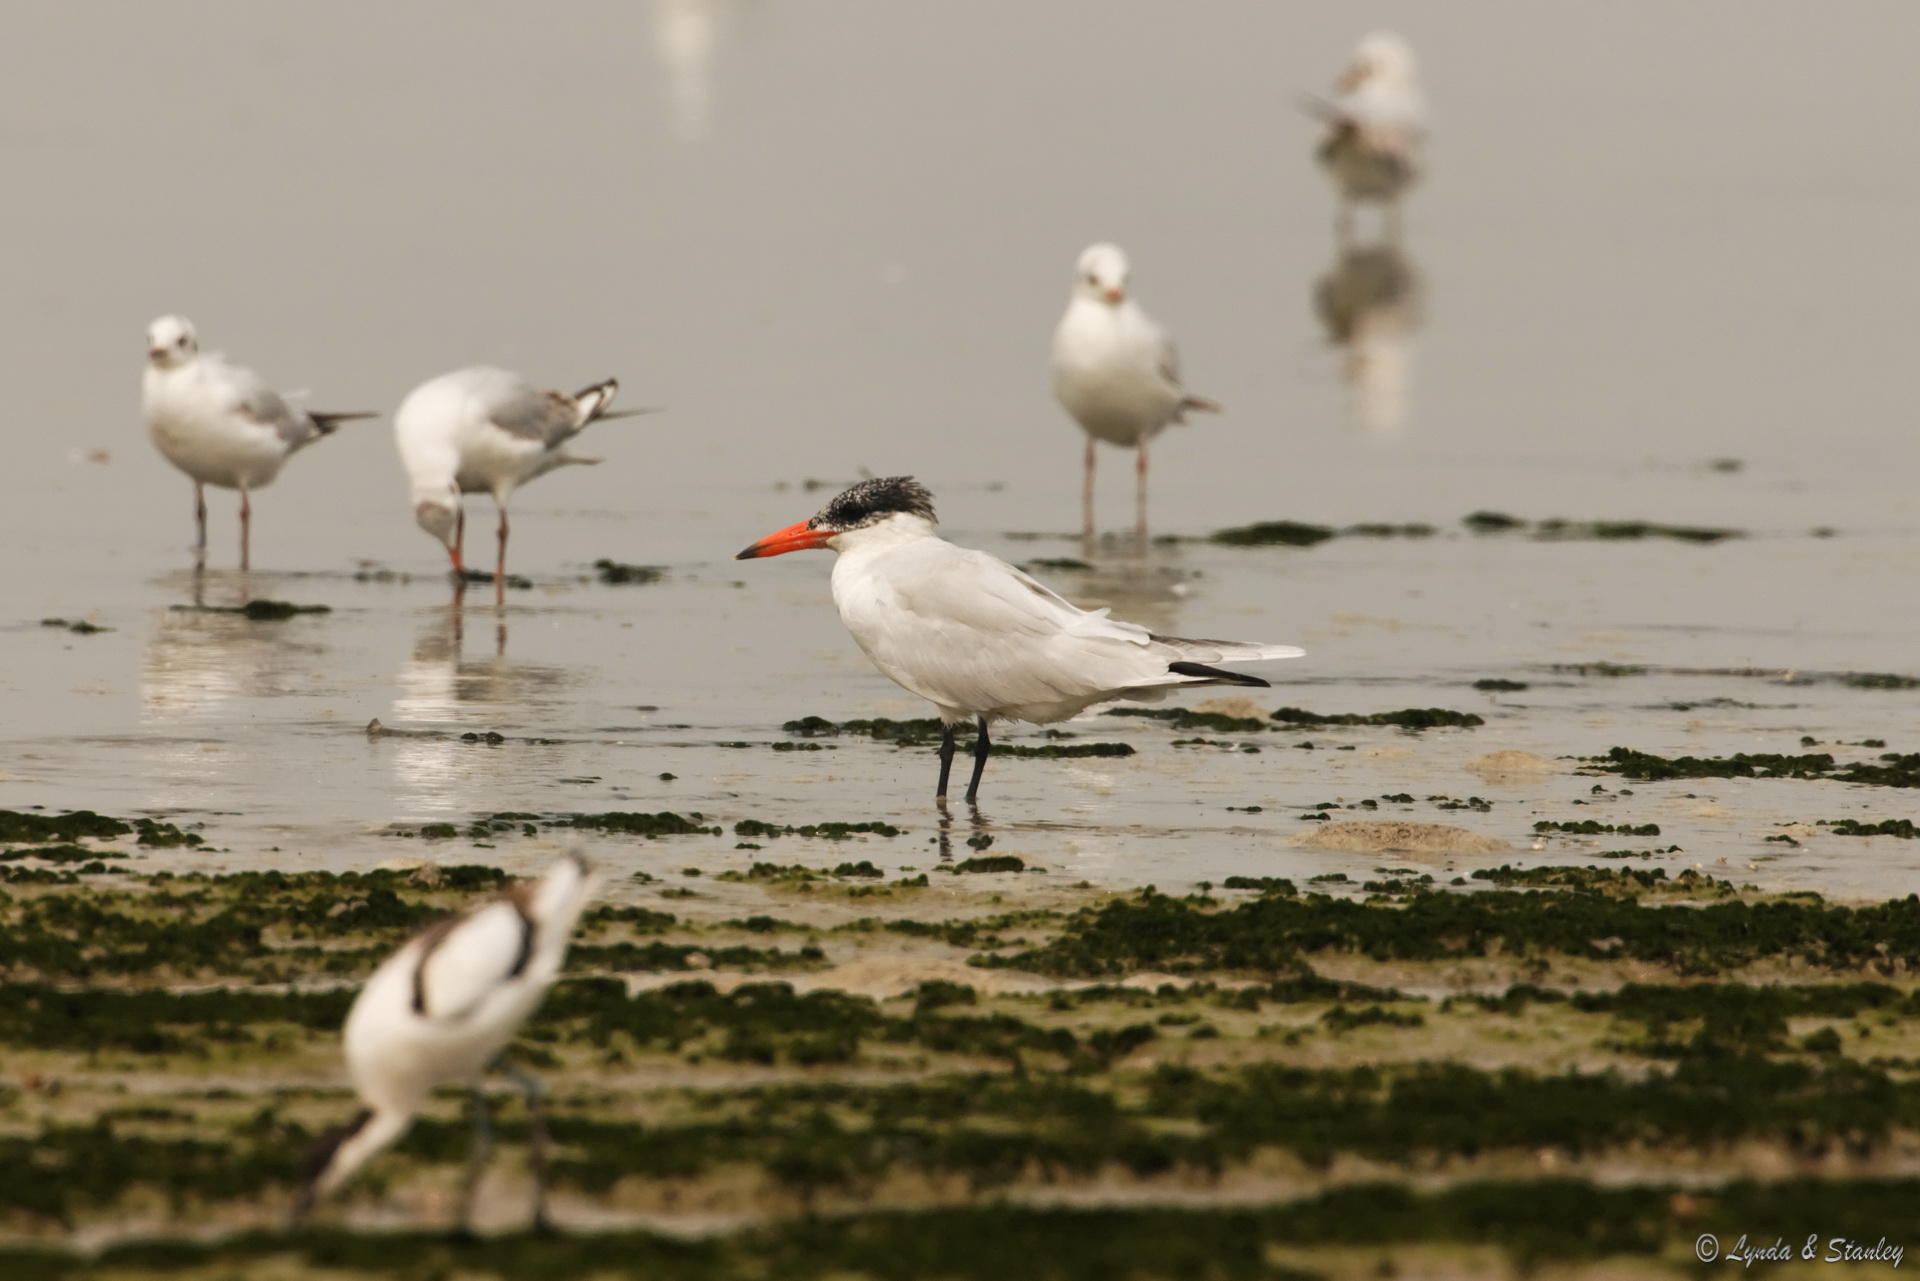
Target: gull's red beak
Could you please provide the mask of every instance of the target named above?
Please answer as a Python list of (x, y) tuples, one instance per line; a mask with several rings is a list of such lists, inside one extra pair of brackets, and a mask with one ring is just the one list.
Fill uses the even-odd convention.
[(1125, 295), (1124, 289), (1117, 287), (1110, 287), (1104, 291), (1105, 300), (1110, 304), (1117, 304), (1124, 300)]
[(802, 521), (763, 537), (737, 554), (736, 559), (751, 559), (767, 557), (824, 546), (837, 531), (809, 527), (809, 522)]

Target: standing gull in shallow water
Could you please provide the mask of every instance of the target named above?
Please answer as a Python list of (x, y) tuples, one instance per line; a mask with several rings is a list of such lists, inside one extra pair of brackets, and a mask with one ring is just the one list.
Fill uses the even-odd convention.
[(643, 410), (612, 412), (607, 409), (619, 388), (612, 378), (570, 395), (542, 389), (505, 370), (481, 366), (448, 373), (421, 384), (405, 398), (395, 416), (396, 440), (410, 481), (412, 502), (418, 524), (447, 547), (457, 585), (464, 583), (462, 493), (491, 493), (499, 509), (496, 604), (504, 604), (509, 495), (519, 486), (560, 466), (601, 462), (569, 452), (566, 445), (592, 422), (647, 412)]
[(1158, 701), (1174, 686), (1227, 684), (1265, 687), (1269, 682), (1210, 664), (1296, 657), (1305, 652), (1291, 645), (1168, 637), (1107, 617), (1107, 610), (1082, 611), (1018, 569), (984, 552), (960, 548), (938, 537), (930, 492), (908, 476), (866, 480), (839, 494), (814, 517), (770, 534), (738, 553), (737, 559), (761, 558), (821, 546), (837, 551), (831, 590), (843, 622), (872, 663), (897, 684), (933, 703), (945, 726), (936, 799), (945, 799), (958, 723), (977, 721), (973, 773), (964, 799), (975, 802), (989, 748), (988, 725), (998, 719), (1043, 723), (1067, 719), (1096, 704), (1119, 699)]
[(1188, 410), (1221, 411), (1218, 402), (1188, 393), (1181, 384), (1178, 354), (1171, 337), (1131, 298), (1127, 257), (1116, 245), (1101, 243), (1087, 248), (1079, 258), (1068, 306), (1053, 336), (1051, 366), (1056, 397), (1087, 434), (1083, 491), (1083, 535), (1090, 542), (1095, 535), (1094, 488), (1097, 440), (1136, 449), (1136, 528), (1142, 543), (1147, 535), (1146, 507), (1149, 441), (1169, 424), (1182, 422)]
[(1396, 33), (1381, 31), (1369, 34), (1359, 42), (1338, 81), (1334, 100), (1309, 99), (1308, 109), (1329, 127), (1316, 155), (1338, 187), (1342, 201), (1339, 228), (1343, 237), (1350, 233), (1353, 206), (1364, 201), (1386, 205), (1392, 228), (1397, 230), (1397, 201), (1418, 177), (1427, 115), (1410, 45)]
[(206, 551), (205, 485), (234, 489), (240, 494), (240, 570), (250, 569), (250, 492), (270, 484), (294, 452), (334, 431), (339, 422), (376, 416), (369, 413), (319, 413), (294, 407), (252, 370), (230, 362), (219, 352), (201, 352), (193, 325), (183, 317), (168, 314), (152, 322), (147, 329), (147, 364), (143, 379), (143, 414), (152, 440), (162, 454), (195, 482), (196, 568), (204, 567)]
[[(388, 959), (368, 979), (347, 1016), (343, 1036), (349, 1075), (364, 1107), (351, 1121), (319, 1138), (308, 1158), (308, 1178), (295, 1212), (302, 1215), (405, 1133), (433, 1090), (442, 1085), (466, 1085), (473, 1091), (474, 1145), (462, 1198), (461, 1222), (468, 1225), (474, 1194), (492, 1143), (479, 1082), (557, 977), (573, 930), (599, 879), (578, 853), (557, 860), (539, 881), (517, 883), (500, 897), (425, 930)], [(531, 1077), (508, 1069), (526, 1092), (532, 1122), (531, 1155), (535, 1178), (534, 1225), (545, 1227), (545, 1127), (539, 1087)]]

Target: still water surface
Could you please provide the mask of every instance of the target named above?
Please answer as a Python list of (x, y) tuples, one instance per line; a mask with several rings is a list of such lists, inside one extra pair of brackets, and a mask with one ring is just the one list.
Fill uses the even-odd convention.
[[(1917, 817), (1902, 796), (1816, 783), (1667, 783), (1585, 810), (1594, 780), (1561, 774), (1492, 784), (1466, 767), (1480, 753), (1796, 751), (1802, 736), (1913, 748), (1920, 693), (1727, 676), (1554, 674), (1553, 663), (1915, 673), (1920, 640), (1911, 299), (1920, 295), (1907, 66), (1920, 12), (1891, 2), (1832, 11), (1787, 3), (1374, 6), (1416, 44), (1436, 113), (1429, 167), (1397, 245), (1340, 246), (1299, 93), (1323, 89), (1359, 31), (1350, 5), (662, 3), (378, 6), (30, 6), (1, 56), (0, 148), (11, 174), (0, 325), (9, 406), (0, 529), (8, 555), (0, 803), (182, 814), (219, 848), (172, 865), (367, 866), (401, 850), (388, 828), (500, 810), (699, 809), (715, 821), (891, 818), (910, 834), (854, 854), (914, 866), (935, 856), (930, 754), (842, 740), (832, 752), (772, 752), (785, 719), (924, 714), (862, 660), (831, 611), (823, 555), (736, 566), (731, 553), (864, 473), (915, 472), (935, 490), (950, 537), (1017, 560), (1075, 555), (1081, 437), (1049, 397), (1044, 354), (1079, 249), (1107, 237), (1129, 249), (1138, 296), (1179, 335), (1188, 382), (1229, 409), (1162, 438), (1153, 460), (1156, 531), (1190, 536), (1253, 520), (1433, 522), (1446, 536), (1242, 550), (1195, 544), (1098, 550), (1096, 573), (1042, 573), (1069, 594), (1163, 629), (1304, 644), (1262, 703), (1341, 713), (1443, 705), (1487, 717), (1475, 731), (1271, 733), (1258, 754), (1181, 746), (1162, 724), (1096, 717), (1071, 731), (1138, 747), (1129, 760), (995, 761), (981, 817), (999, 852), (1113, 884), (1572, 858), (1581, 847), (1529, 850), (1536, 818), (1659, 821), (1679, 864), (1838, 893), (1903, 889), (1909, 860), (1894, 839), (1762, 842), (1791, 819)], [(390, 409), (415, 382), (461, 364), (496, 361), (565, 388), (618, 374), (625, 402), (667, 410), (591, 433), (605, 465), (546, 477), (515, 504), (514, 568), (534, 580), (497, 620), (481, 590), (455, 618), (432, 542), (413, 528), (386, 423), (354, 424), (302, 456), (256, 502), (254, 576), (235, 577), (231, 495), (215, 496), (210, 604), (270, 596), (333, 609), (273, 624), (190, 611), (191, 488), (152, 453), (136, 420), (143, 325), (165, 310), (322, 409)], [(1423, 798), (1401, 811), (1514, 841), (1511, 855), (1449, 860), (1319, 854), (1289, 845), (1311, 805), (1396, 793)], [(1645, 518), (1750, 531), (1717, 545), (1469, 538), (1458, 518), (1484, 508), (1530, 517)], [(607, 850), (640, 871), (745, 861), (731, 836)], [(596, 557), (667, 567), (660, 584), (614, 589), (590, 581)], [(1102, 520), (1130, 520), (1128, 459), (1104, 453)], [(552, 739), (496, 746), (362, 732), (373, 717), (390, 727)], [(1491, 812), (1437, 812), (1427, 795), (1485, 796)], [(84, 637), (38, 625), (43, 617), (85, 618), (111, 631)], [(1497, 699), (1470, 686), (1486, 676), (1530, 683)], [(793, 842), (782, 859), (832, 860), (843, 852)]]

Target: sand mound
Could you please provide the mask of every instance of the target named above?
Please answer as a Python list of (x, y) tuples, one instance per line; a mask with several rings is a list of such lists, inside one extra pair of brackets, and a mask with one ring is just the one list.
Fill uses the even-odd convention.
[(1514, 750), (1502, 750), (1485, 754), (1466, 763), (1466, 768), (1481, 776), (1486, 782), (1559, 773), (1561, 767), (1550, 760), (1529, 752)]
[(1424, 853), (1492, 853), (1510, 849), (1508, 842), (1449, 825), (1385, 820), (1328, 822), (1294, 838), (1293, 844), (1306, 848), (1357, 853), (1403, 852)]
[(1215, 714), (1238, 718), (1266, 720), (1268, 716), (1268, 710), (1247, 697), (1222, 697), (1205, 700), (1192, 705), (1192, 710), (1198, 713)]

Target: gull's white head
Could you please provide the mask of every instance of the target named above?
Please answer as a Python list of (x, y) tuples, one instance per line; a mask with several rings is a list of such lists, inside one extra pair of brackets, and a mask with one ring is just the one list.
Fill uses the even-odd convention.
[(1415, 60), (1410, 44), (1397, 33), (1382, 30), (1369, 33), (1358, 42), (1349, 62), (1338, 83), (1341, 92), (1353, 93), (1365, 87), (1411, 89), (1416, 79)]
[(819, 547), (844, 550), (846, 536), (884, 529), (895, 537), (907, 538), (932, 534), (936, 520), (930, 492), (910, 476), (867, 479), (844, 490), (812, 517), (764, 537), (737, 554), (736, 559), (754, 559)]
[(456, 483), (449, 480), (443, 483), (417, 483), (413, 486), (412, 495), (416, 520), (420, 527), (444, 545), (453, 559), (456, 572), (462, 570), (457, 543), (457, 529), (460, 506), (460, 494)]
[(1125, 254), (1118, 246), (1103, 242), (1089, 247), (1081, 254), (1076, 267), (1075, 296), (1111, 305), (1118, 305), (1127, 299), (1130, 266)]
[(148, 359), (151, 364), (160, 369), (176, 368), (193, 360), (199, 350), (196, 331), (188, 320), (178, 315), (167, 315), (154, 320), (147, 328)]

